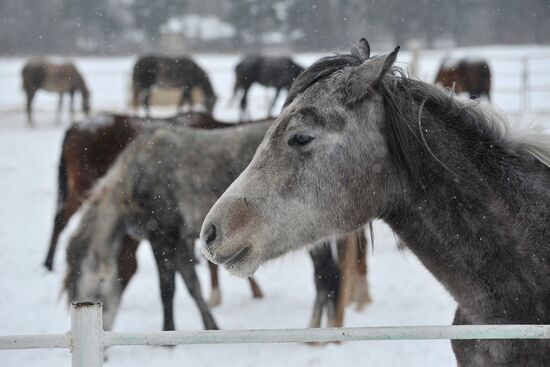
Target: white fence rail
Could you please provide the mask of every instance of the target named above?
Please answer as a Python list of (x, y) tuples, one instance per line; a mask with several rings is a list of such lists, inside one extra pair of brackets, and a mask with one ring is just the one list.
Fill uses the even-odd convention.
[(98, 367), (103, 365), (103, 351), (105, 347), (121, 345), (164, 345), (197, 344), (277, 343), (385, 340), (471, 339), (550, 339), (550, 325), (496, 325), (393, 327), (368, 327), (309, 329), (294, 329), (195, 331), (191, 332), (173, 331), (140, 333), (104, 332), (102, 322), (102, 305), (91, 303), (72, 303), (71, 308), (71, 331), (66, 334), (0, 336), (0, 350), (5, 349), (68, 348), (72, 354), (72, 367)]

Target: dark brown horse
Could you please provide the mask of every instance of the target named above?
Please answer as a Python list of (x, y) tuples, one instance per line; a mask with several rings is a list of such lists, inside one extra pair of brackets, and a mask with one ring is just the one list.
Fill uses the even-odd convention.
[(452, 60), (446, 57), (441, 64), (434, 83), (442, 86), (446, 88), (454, 89), (454, 92), (458, 94), (463, 93), (468, 93), (471, 99), (481, 98), (483, 97), (490, 101), (491, 83), (491, 74), (489, 64), (484, 60), (463, 58), (458, 60)]
[(246, 57), (236, 66), (235, 70), (236, 78), (233, 95), (234, 99), (241, 88), (243, 90), (240, 104), (241, 112), (241, 119), (245, 112), (247, 104), (247, 92), (254, 82), (265, 86), (276, 88), (276, 94), (268, 110), (268, 116), (271, 116), (271, 112), (282, 88), (288, 90), (293, 82), (304, 69), (288, 57), (268, 57), (255, 55)]
[(149, 116), (151, 89), (154, 85), (161, 88), (181, 88), (181, 96), (178, 105), (179, 110), (185, 105), (190, 107), (193, 105), (192, 94), (192, 89), (197, 88), (202, 92), (203, 98), (202, 104), (207, 111), (212, 113), (217, 98), (206, 72), (191, 59), (184, 56), (176, 58), (172, 58), (159, 56), (145, 56), (138, 59), (134, 67), (132, 79), (133, 99), (133, 105), (135, 109), (141, 106), (145, 107), (147, 116)]
[[(44, 264), (48, 270), (52, 270), (54, 256), (59, 237), (69, 220), (90, 194), (92, 188), (96, 181), (105, 174), (120, 153), (146, 126), (170, 124), (184, 125), (196, 128), (206, 129), (223, 128), (232, 124), (217, 121), (207, 114), (199, 113), (188, 113), (179, 115), (170, 119), (145, 119), (114, 114), (96, 116), (83, 123), (73, 125), (66, 132), (62, 147), (62, 151), (58, 171), (58, 201), (53, 230), (47, 255)], [(137, 270), (135, 255), (139, 242), (126, 235), (123, 241), (122, 249), (119, 259), (119, 272), (121, 282), (124, 288)], [(210, 305), (216, 305), (220, 303), (221, 295), (219, 289), (218, 271), (217, 266), (209, 262), (211, 276), (212, 294), (210, 301)], [(255, 298), (262, 298), (262, 292), (254, 280), (249, 278), (250, 285)]]
[(30, 61), (24, 67), (22, 71), (22, 85), (27, 97), (26, 110), (29, 124), (32, 124), (32, 102), (37, 91), (40, 89), (50, 92), (59, 93), (58, 113), (60, 113), (62, 107), (63, 95), (67, 92), (70, 96), (70, 109), (71, 115), (74, 111), (74, 95), (77, 91), (81, 93), (82, 99), (82, 109), (85, 114), (88, 114), (90, 110), (90, 101), (89, 103), (90, 94), (83, 77), (74, 64), (70, 63), (60, 64), (56, 64), (43, 61)]

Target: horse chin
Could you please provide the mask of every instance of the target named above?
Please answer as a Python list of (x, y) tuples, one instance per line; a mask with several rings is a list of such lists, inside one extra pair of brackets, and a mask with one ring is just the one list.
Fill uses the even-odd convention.
[(256, 259), (251, 246), (247, 245), (241, 247), (236, 251), (228, 255), (222, 256), (213, 252), (202, 250), (203, 255), (210, 261), (214, 263), (223, 266), (230, 274), (240, 277), (245, 277), (252, 276), (262, 262)]
[(232, 275), (243, 278), (253, 276), (259, 267), (260, 263), (253, 261), (249, 259), (245, 259), (236, 263), (228, 264), (223, 264), (224, 268)]

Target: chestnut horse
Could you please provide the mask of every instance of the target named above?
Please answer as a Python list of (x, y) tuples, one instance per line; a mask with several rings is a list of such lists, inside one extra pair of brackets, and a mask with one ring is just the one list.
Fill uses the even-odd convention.
[(453, 89), (456, 94), (467, 93), (471, 99), (482, 98), (490, 100), (491, 88), (491, 72), (487, 61), (483, 60), (463, 58), (455, 61), (447, 57), (443, 59), (435, 79), (434, 83), (440, 85), (445, 88)]
[(83, 77), (74, 64), (70, 63), (60, 64), (56, 64), (43, 61), (30, 61), (24, 67), (22, 71), (22, 85), (27, 97), (26, 110), (29, 124), (32, 124), (32, 103), (36, 92), (40, 89), (50, 92), (59, 93), (59, 99), (57, 113), (61, 112), (63, 96), (67, 92), (70, 96), (70, 109), (71, 115), (74, 111), (74, 95), (77, 91), (81, 93), (82, 99), (82, 110), (87, 115), (90, 110), (90, 94)]

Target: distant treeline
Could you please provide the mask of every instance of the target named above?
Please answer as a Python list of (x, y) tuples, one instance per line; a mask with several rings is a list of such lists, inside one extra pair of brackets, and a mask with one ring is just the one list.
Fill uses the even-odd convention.
[[(92, 0), (0, 0), (0, 55), (32, 54), (132, 54), (153, 51), (179, 52), (188, 51), (250, 52), (255, 50), (283, 48), (290, 51), (323, 51), (348, 48), (349, 44), (361, 36), (368, 36), (373, 44), (406, 44), (414, 39), (424, 47), (491, 44), (550, 43), (550, 0), (319, 0)], [(218, 19), (231, 30), (216, 37), (204, 37), (196, 32), (192, 35), (166, 26), (172, 21), (190, 14)]]

